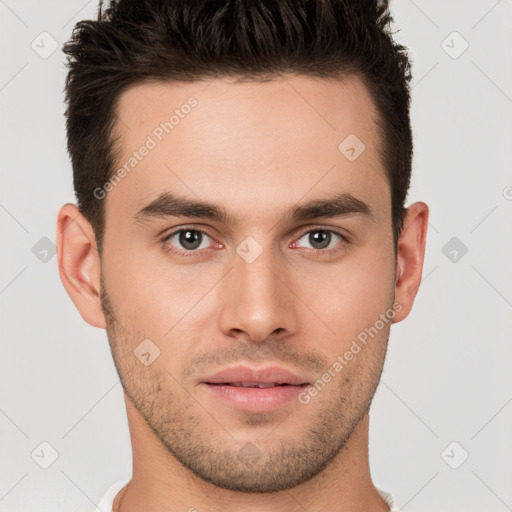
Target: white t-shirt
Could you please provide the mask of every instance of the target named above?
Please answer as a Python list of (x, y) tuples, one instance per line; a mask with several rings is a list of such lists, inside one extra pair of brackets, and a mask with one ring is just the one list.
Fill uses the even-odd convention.
[[(118, 482), (110, 487), (99, 503), (97, 508), (90, 512), (112, 512), (112, 508), (114, 500), (116, 496), (121, 490), (130, 480)], [(393, 498), (391, 494), (378, 488), (377, 490), (381, 496), (390, 508), (389, 512), (398, 512), (399, 509)]]

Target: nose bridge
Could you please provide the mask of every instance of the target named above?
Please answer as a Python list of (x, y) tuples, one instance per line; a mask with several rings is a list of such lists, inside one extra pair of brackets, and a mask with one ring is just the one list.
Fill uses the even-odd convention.
[(264, 340), (276, 330), (291, 332), (296, 329), (296, 321), (292, 294), (284, 282), (286, 274), (283, 261), (270, 246), (265, 247), (254, 240), (246, 239), (237, 248), (232, 269), (224, 283), (223, 291), (225, 307), (221, 315), (221, 327), (226, 334), (230, 331), (244, 331), (250, 339), (257, 341)]

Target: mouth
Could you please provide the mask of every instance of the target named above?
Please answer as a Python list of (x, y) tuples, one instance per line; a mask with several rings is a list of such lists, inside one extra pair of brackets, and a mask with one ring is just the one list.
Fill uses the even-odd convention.
[(216, 384), (229, 385), (240, 387), (269, 387), (286, 385), (299, 386), (308, 383), (306, 378), (301, 377), (292, 371), (286, 368), (277, 366), (273, 366), (262, 368), (252, 368), (248, 366), (239, 365), (234, 367), (227, 367), (205, 378), (203, 382), (214, 385)]
[(239, 366), (225, 369), (207, 378), (200, 383), (210, 396), (215, 398), (227, 405), (242, 411), (260, 413), (273, 411), (293, 402), (309, 383), (304, 379), (291, 371), (281, 367), (269, 367), (262, 369), (254, 369), (244, 366)]
[(230, 407), (242, 411), (256, 413), (268, 413), (277, 410), (286, 406), (291, 406), (295, 403), (299, 403), (298, 396), (308, 384), (305, 383), (301, 384), (250, 382), (238, 382), (210, 383), (206, 382), (201, 384), (208, 394), (209, 398), (213, 398)]
[(266, 388), (281, 387), (285, 386), (300, 387), (304, 387), (308, 385), (308, 383), (296, 384), (285, 383), (267, 382), (229, 382), (219, 383), (207, 382), (205, 383), (214, 386), (228, 386), (248, 388), (260, 388), (258, 389)]

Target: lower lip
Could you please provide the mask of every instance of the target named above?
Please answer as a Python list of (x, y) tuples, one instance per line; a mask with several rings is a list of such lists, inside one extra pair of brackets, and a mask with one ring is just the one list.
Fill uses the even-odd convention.
[(204, 386), (214, 395), (226, 402), (232, 406), (244, 411), (253, 412), (268, 412), (276, 409), (295, 399), (299, 393), (305, 389), (308, 385), (294, 385), (278, 386), (266, 388), (251, 388), (220, 384), (213, 384), (203, 383)]

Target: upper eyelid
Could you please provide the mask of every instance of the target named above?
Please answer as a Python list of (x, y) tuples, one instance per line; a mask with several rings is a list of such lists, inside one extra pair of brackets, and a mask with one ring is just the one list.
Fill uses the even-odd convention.
[(211, 238), (215, 238), (205, 230), (200, 228), (190, 227), (183, 227), (174, 230), (169, 233), (164, 235), (163, 238), (164, 241), (168, 240), (170, 237), (175, 235), (183, 231), (193, 231), (200, 232), (210, 237)]

